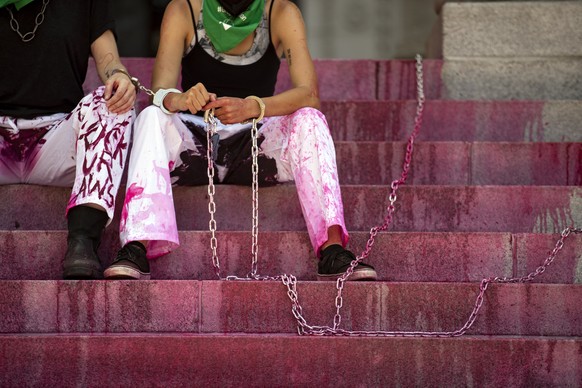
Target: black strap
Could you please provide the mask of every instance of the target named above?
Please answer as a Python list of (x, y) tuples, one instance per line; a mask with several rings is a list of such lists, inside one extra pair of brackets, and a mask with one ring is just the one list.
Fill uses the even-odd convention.
[(271, 17), (272, 13), (273, 5), (275, 1), (276, 0), (272, 0), (271, 3), (269, 11), (269, 26), (268, 24), (269, 30), (269, 38), (271, 43), (272, 43), (271, 30)]
[(194, 30), (196, 39), (196, 43), (198, 43), (198, 40), (196, 23), (192, 6), (190, 2), (190, 0), (186, 0), (187, 3), (189, 7), (192, 19), (193, 25)]

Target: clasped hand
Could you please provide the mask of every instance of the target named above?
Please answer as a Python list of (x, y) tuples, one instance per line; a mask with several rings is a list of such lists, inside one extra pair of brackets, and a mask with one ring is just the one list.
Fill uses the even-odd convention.
[(187, 110), (194, 114), (200, 111), (205, 111), (210, 109), (214, 109), (214, 116), (224, 124), (234, 124), (243, 122), (254, 117), (258, 117), (260, 113), (260, 109), (255, 101), (232, 97), (222, 97), (218, 98), (215, 93), (209, 93), (206, 89), (203, 84), (199, 83), (178, 96), (178, 107), (182, 112)]

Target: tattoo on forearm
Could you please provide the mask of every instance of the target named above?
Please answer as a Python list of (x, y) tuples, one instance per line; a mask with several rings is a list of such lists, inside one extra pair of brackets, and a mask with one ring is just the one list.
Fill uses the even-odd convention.
[(113, 74), (110, 72), (114, 69), (113, 68), (109, 68), (110, 64), (114, 61), (114, 55), (111, 53), (109, 53), (103, 57), (97, 64), (103, 68), (104, 70), (105, 68), (105, 74), (107, 78), (110, 78)]
[(288, 49), (287, 52), (287, 56), (286, 54), (288, 65), (291, 66), (292, 64), (292, 60), (291, 49)]

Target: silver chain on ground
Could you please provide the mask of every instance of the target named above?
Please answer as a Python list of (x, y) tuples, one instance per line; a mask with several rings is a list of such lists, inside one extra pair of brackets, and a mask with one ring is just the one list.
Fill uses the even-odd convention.
[(361, 255), (354, 260), (343, 275), (336, 280), (337, 295), (335, 299), (336, 312), (333, 322), (333, 327), (325, 326), (311, 326), (307, 324), (302, 314), (302, 309), (299, 303), (296, 287), (297, 279), (293, 276), (283, 275), (283, 283), (287, 288), (289, 297), (292, 303), (292, 311), (297, 321), (299, 334), (316, 335), (346, 335), (351, 332), (344, 331), (339, 329), (341, 322), (341, 309), (343, 305), (343, 286), (358, 264), (368, 257), (371, 251), (378, 233), (387, 229), (392, 222), (398, 190), (400, 185), (404, 184), (408, 176), (413, 154), (414, 142), (420, 130), (423, 118), (425, 101), (424, 88), (423, 65), (422, 56), (416, 55), (416, 67), (417, 105), (415, 117), (414, 129), (408, 140), (406, 152), (401, 177), (391, 183), (391, 192), (388, 197), (389, 203), (384, 221), (382, 225), (374, 227), (370, 230), (370, 235), (364, 250)]
[(12, 11), (9, 7), (6, 8), (10, 15), (10, 26), (12, 30), (18, 34), (23, 42), (29, 42), (34, 39), (36, 32), (38, 28), (44, 21), (44, 16), (46, 9), (47, 5), (49, 4), (49, 0), (43, 0), (43, 4), (41, 10), (37, 15), (35, 19), (35, 26), (32, 31), (22, 34), (20, 31), (20, 27), (18, 22), (15, 18)]
[(212, 159), (212, 143), (211, 138), (216, 130), (216, 121), (211, 111), (206, 115), (207, 129), (208, 186), (212, 259), (215, 272), (219, 279), (228, 280), (272, 280), (281, 281), (287, 289), (287, 294), (292, 303), (292, 313), (297, 322), (297, 328), (300, 335), (326, 336), (331, 335), (354, 336), (393, 337), (455, 337), (463, 335), (471, 328), (477, 317), (484, 300), (484, 295), (489, 285), (493, 283), (526, 283), (541, 275), (554, 260), (564, 245), (565, 241), (572, 233), (582, 234), (582, 229), (571, 227), (564, 229), (559, 240), (542, 265), (528, 275), (520, 277), (492, 277), (486, 278), (481, 281), (478, 294), (468, 319), (462, 327), (453, 331), (352, 331), (340, 329), (341, 319), (341, 309), (343, 305), (343, 286), (357, 265), (369, 256), (378, 233), (387, 229), (392, 222), (399, 187), (406, 182), (409, 172), (413, 154), (414, 142), (420, 130), (422, 123), (425, 103), (422, 56), (416, 55), (417, 92), (417, 105), (414, 128), (408, 140), (401, 177), (391, 183), (391, 191), (388, 197), (389, 202), (383, 224), (372, 228), (364, 250), (351, 264), (347, 271), (336, 281), (337, 294), (335, 300), (336, 313), (333, 320), (333, 326), (319, 326), (309, 325), (304, 317), (297, 290), (297, 280), (294, 275), (266, 276), (258, 275), (258, 168), (257, 123), (254, 119), (251, 134), (252, 138), (253, 174), (253, 205), (252, 256), (251, 271), (247, 277), (228, 276), (221, 279), (220, 266), (217, 254), (216, 223), (214, 217), (216, 206), (214, 200), (215, 191), (214, 186), (214, 169)]

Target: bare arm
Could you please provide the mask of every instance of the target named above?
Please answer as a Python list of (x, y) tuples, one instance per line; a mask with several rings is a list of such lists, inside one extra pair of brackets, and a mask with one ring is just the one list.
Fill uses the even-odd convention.
[[(152, 75), (152, 87), (154, 91), (161, 89), (176, 88), (180, 74), (182, 55), (191, 39), (192, 23), (188, 6), (185, 0), (173, 0), (166, 8), (161, 26), (160, 41)], [(163, 101), (165, 108), (172, 112), (189, 110), (194, 114), (216, 96), (208, 93), (201, 83), (182, 93), (169, 93)]]
[(112, 74), (114, 69), (119, 69), (126, 70), (120, 60), (114, 36), (109, 29), (98, 38), (91, 44), (91, 51), (95, 60), (97, 71), (102, 81), (105, 85), (105, 92), (104, 96), (107, 101), (107, 105), (109, 110), (114, 113), (124, 113), (128, 111), (133, 107), (136, 97), (136, 89), (127, 76), (121, 73)]
[[(320, 103), (318, 92), (317, 78), (314, 66), (307, 44), (304, 22), (300, 11), (296, 5), (286, 0), (277, 0), (273, 8), (271, 19), (271, 35), (278, 52), (285, 52), (293, 88), (274, 96), (263, 99), (266, 107), (264, 116), (276, 116), (290, 114), (303, 107), (311, 107), (319, 109)], [(209, 103), (204, 109), (217, 108), (217, 117), (225, 124), (240, 122), (259, 115), (260, 110), (258, 105), (255, 101), (232, 98), (220, 98), (215, 102)]]
[(319, 109), (320, 105), (317, 77), (312, 59), (308, 48), (305, 27), (301, 13), (297, 6), (291, 2), (278, 0), (279, 7), (274, 7), (272, 23), (272, 36), (278, 50), (282, 50), (286, 57), (293, 88), (270, 98), (264, 99), (267, 106), (266, 113), (268, 116), (289, 114), (303, 107), (311, 107)]

